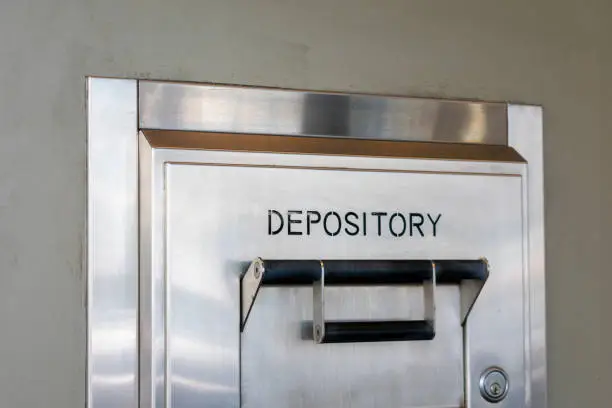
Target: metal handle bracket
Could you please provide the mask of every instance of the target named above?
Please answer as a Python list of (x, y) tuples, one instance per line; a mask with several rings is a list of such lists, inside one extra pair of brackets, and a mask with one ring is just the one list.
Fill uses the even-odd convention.
[(430, 340), (435, 337), (435, 282), (436, 278), (435, 263), (431, 261), (431, 271), (428, 278), (424, 280), (424, 307), (425, 315), (423, 320), (399, 321), (325, 321), (325, 298), (324, 294), (325, 282), (325, 261), (320, 261), (320, 278), (313, 283), (313, 337), (316, 343), (372, 342), (377, 341), (401, 341)]
[[(241, 331), (244, 329), (258, 292), (261, 286), (298, 286), (313, 285), (313, 336), (316, 343), (333, 343), (387, 341), (430, 340), (435, 337), (435, 289), (437, 284), (458, 284), (460, 288), (461, 306), (461, 323), (464, 324), (489, 274), (489, 265), (486, 259), (474, 260), (280, 260), (264, 260), (257, 257), (250, 265), (241, 280)], [(324, 290), (326, 285), (401, 285), (404, 284), (423, 284), (424, 296), (424, 320), (360, 321), (325, 321), (325, 301)]]

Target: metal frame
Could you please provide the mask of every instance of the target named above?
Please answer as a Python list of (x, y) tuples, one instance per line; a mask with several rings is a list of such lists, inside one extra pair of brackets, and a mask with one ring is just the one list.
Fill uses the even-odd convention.
[(150, 81), (139, 81), (139, 123), (141, 128), (154, 129), (303, 136), (317, 136), (346, 138), (421, 141), (435, 141), (507, 145), (507, 105), (503, 103), (459, 101), (432, 99), (298, 91), (230, 86), (200, 85)]
[[(94, 408), (126, 407), (135, 408), (148, 396), (139, 394), (139, 381), (155, 382), (155, 378), (139, 379), (139, 295), (139, 239), (146, 239), (146, 234), (139, 233), (138, 167), (138, 128), (279, 134), (291, 135), (394, 139), (418, 141), (498, 144), (512, 146), (528, 161), (525, 189), (529, 224), (525, 280), (529, 293), (525, 299), (527, 367), (527, 407), (544, 408), (547, 402), (546, 363), (544, 223), (543, 172), (543, 129), (541, 107), (490, 103), (321, 93), (100, 78), (88, 78), (88, 131), (87, 295), (88, 340), (87, 407)], [(197, 111), (186, 110), (187, 102), (192, 106), (196, 101)], [(150, 262), (155, 260), (142, 258), (140, 262)]]
[(546, 338), (545, 261), (544, 200), (543, 142), (543, 127), (542, 108), (537, 106), (509, 105), (508, 110), (508, 144), (519, 152), (528, 162), (527, 182), (525, 186), (526, 192), (529, 224), (527, 253), (529, 254), (528, 267), (524, 270), (529, 273), (524, 277), (529, 289), (528, 304), (525, 309), (528, 314), (526, 331), (529, 335), (529, 356), (530, 360), (527, 365), (530, 371), (527, 377), (531, 379), (531, 386), (527, 397), (531, 396), (531, 406), (535, 408), (547, 407), (547, 371)]
[(137, 113), (137, 81), (90, 78), (88, 82), (88, 144), (87, 261), (88, 281), (87, 286), (88, 362), (87, 385), (88, 406), (97, 408), (114, 407), (136, 407), (138, 402), (138, 339), (138, 166)]

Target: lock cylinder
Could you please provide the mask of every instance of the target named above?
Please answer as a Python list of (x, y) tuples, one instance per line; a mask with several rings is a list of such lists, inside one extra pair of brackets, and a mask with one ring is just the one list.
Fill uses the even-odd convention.
[(482, 397), (489, 402), (494, 403), (500, 402), (507, 396), (509, 389), (509, 382), (507, 373), (502, 369), (498, 367), (490, 367), (481, 374), (479, 386)]

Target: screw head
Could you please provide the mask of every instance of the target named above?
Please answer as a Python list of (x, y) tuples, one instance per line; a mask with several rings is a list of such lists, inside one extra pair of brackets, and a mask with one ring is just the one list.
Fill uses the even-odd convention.
[(315, 338), (316, 340), (320, 340), (321, 338), (321, 327), (320, 325), (316, 325), (315, 328), (314, 333), (315, 331)]
[(253, 273), (255, 278), (258, 280), (261, 274), (261, 268), (259, 264), (256, 264), (254, 267), (254, 271)]

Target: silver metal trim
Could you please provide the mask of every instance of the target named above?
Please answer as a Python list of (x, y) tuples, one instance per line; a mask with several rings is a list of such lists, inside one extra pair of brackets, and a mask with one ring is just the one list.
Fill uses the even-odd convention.
[(88, 193), (87, 200), (87, 350), (87, 407), (92, 408), (104, 408), (115, 407), (136, 408), (138, 399), (138, 211), (137, 81), (99, 78), (89, 78), (87, 82)]
[(545, 258), (543, 149), (543, 123), (542, 106), (508, 105), (508, 111), (509, 137), (508, 144), (515, 149), (527, 160), (528, 164), (524, 198), (528, 201), (526, 207), (528, 211), (528, 256), (524, 279), (529, 295), (525, 297), (526, 324), (525, 331), (529, 334), (526, 346), (528, 362), (526, 404), (534, 408), (545, 408), (547, 404), (547, 372), (546, 339)]
[(346, 138), (468, 143), (507, 145), (507, 105), (503, 103), (479, 102), (369, 95), (347, 94), (241, 87), (235, 86), (139, 81), (139, 91), (140, 129), (184, 130), (216, 132), (304, 136), (320, 136)]
[(165, 308), (168, 303), (167, 278), (165, 271), (165, 251), (152, 251), (151, 248), (164, 248), (165, 237), (163, 232), (165, 223), (164, 179), (162, 175), (165, 169), (163, 164), (158, 158), (158, 152), (150, 146), (140, 131), (139, 138), (139, 169), (140, 179), (139, 188), (140, 210), (139, 215), (140, 237), (140, 252), (139, 285), (140, 289), (139, 306), (139, 328), (140, 336), (139, 365), (140, 369), (139, 378), (139, 407), (156, 408), (167, 407), (170, 396), (167, 385), (168, 372), (169, 368), (166, 364), (167, 348), (166, 328), (169, 323)]

